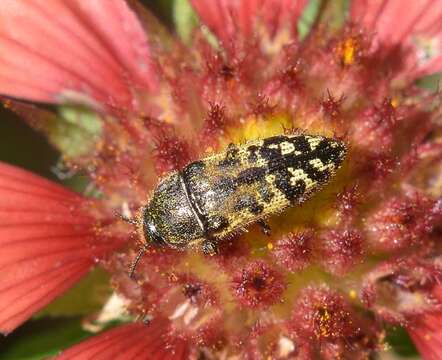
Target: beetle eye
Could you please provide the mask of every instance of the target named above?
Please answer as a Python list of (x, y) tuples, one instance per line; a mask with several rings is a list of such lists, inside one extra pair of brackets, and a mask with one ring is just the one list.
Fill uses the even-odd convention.
[(163, 238), (158, 231), (153, 218), (149, 216), (148, 208), (146, 208), (144, 214), (143, 219), (143, 226), (144, 234), (146, 241), (158, 246), (164, 246), (165, 242)]
[(157, 245), (164, 245), (164, 241), (163, 239), (158, 232), (156, 227), (151, 223), (152, 224), (148, 224), (147, 228), (147, 232), (149, 237), (151, 241)]

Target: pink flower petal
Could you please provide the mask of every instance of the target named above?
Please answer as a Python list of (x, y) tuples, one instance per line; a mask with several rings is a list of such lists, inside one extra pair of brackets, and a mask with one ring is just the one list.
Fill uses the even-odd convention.
[[(424, 360), (440, 360), (442, 357), (442, 312), (441, 311), (421, 316), (407, 329), (412, 339)], [(433, 295), (437, 298), (439, 302), (442, 302), (442, 285), (437, 285), (433, 290)]]
[(408, 331), (419, 352), (424, 360), (440, 360), (442, 357), (442, 331), (441, 327), (442, 321), (442, 312), (437, 314), (425, 315), (420, 321), (411, 328)]
[[(414, 66), (417, 67), (420, 73), (424, 73), (436, 72), (442, 70), (442, 2), (437, 0), (419, 0), (407, 1), (405, 5), (403, 0), (386, 0), (382, 1), (360, 0), (352, 0), (351, 15), (354, 22), (362, 25), (367, 29), (374, 32), (377, 40), (387, 45), (393, 46), (398, 44), (402, 44), (412, 48), (415, 56), (414, 61)], [(429, 51), (428, 58), (423, 59), (425, 48)]]
[(268, 29), (270, 34), (273, 35), (277, 32), (280, 26), (285, 22), (291, 26), (291, 30), (295, 29), (297, 19), (302, 10), (307, 2), (306, 0), (246, 0), (242, 1), (230, 0), (216, 0), (212, 1), (200, 0), (191, 0), (192, 4), (205, 24), (213, 31), (221, 42), (226, 45), (238, 38), (239, 33), (245, 38), (251, 36), (257, 20), (263, 20)]
[(9, 165), (0, 163), (0, 325), (0, 331), (6, 333), (10, 332), (51, 301), (68, 289), (85, 275), (95, 263), (95, 259), (116, 248), (120, 244), (112, 241), (102, 241), (96, 238), (93, 229), (94, 219), (80, 211), (86, 200), (80, 196), (44, 179)]
[(127, 325), (121, 326), (105, 332), (81, 343), (61, 353), (56, 360), (82, 360), (86, 359), (105, 360), (109, 359), (118, 360), (144, 359), (155, 360), (175, 360), (188, 359), (189, 352), (187, 344), (184, 340), (173, 338), (168, 334), (168, 328), (169, 322), (161, 319), (155, 319), (151, 324), (147, 325), (140, 323), (134, 323)]
[(76, 94), (76, 99), (84, 96), (96, 102), (112, 106), (128, 108), (135, 106), (133, 92), (137, 90), (151, 91), (156, 89), (157, 81), (152, 63), (146, 35), (135, 14), (123, 0), (108, 1), (104, 0), (3, 0), (0, 9), (0, 92), (6, 95), (37, 101), (52, 102), (61, 102)]

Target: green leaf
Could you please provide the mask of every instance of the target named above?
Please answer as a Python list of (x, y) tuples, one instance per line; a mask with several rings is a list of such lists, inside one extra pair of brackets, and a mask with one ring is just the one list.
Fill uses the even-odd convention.
[(62, 350), (94, 334), (84, 331), (81, 326), (81, 318), (76, 317), (74, 318), (64, 318), (50, 319), (46, 318), (42, 319), (29, 321), (12, 334), (4, 338), (0, 338), (0, 360), (35, 360), (46, 359), (50, 356), (54, 356)]
[(101, 134), (102, 128), (101, 120), (97, 113), (83, 107), (66, 105), (58, 108), (58, 117), (50, 122), (48, 129), (48, 135), (50, 139), (66, 157), (74, 158), (89, 153), (94, 150), (95, 144)]
[[(99, 114), (84, 107), (71, 105), (59, 106), (37, 106), (17, 101), (6, 101), (5, 106), (20, 116), (33, 128), (39, 132), (43, 133), (52, 145), (67, 158), (74, 159), (86, 154), (94, 153), (96, 144), (101, 136), (102, 130), (102, 119)], [(13, 139), (15, 145), (19, 144), (20, 153), (27, 154), (35, 162), (41, 162), (42, 157), (36, 156), (35, 152), (26, 151), (29, 145), (27, 141), (24, 145), (19, 141), (24, 136), (19, 136), (18, 139)], [(26, 135), (27, 131), (22, 131)]]
[(320, 9), (324, 0), (310, 0), (308, 4), (300, 16), (297, 23), (297, 29), (300, 40), (303, 40), (309, 33), (318, 15)]
[(105, 271), (100, 268), (97, 268), (92, 271), (75, 286), (61, 297), (57, 299), (36, 315), (35, 318), (41, 318), (45, 316), (68, 316), (87, 315), (99, 311), (108, 298), (111, 294), (112, 290), (109, 284), (109, 276)]
[(417, 86), (421, 87), (421, 88), (433, 91), (437, 91), (441, 88), (442, 84), (442, 72), (438, 72), (440, 73), (435, 73), (421, 78), (416, 81)]
[(51, 167), (52, 173), (57, 176), (57, 180), (61, 182), (64, 186), (69, 188), (74, 191), (82, 194), (86, 197), (91, 198), (101, 198), (103, 194), (99, 190), (91, 180), (89, 176), (82, 171), (78, 172), (66, 167), (65, 163), (60, 159), (57, 164)]
[(387, 331), (386, 338), (386, 342), (392, 347), (393, 351), (400, 355), (404, 357), (413, 357), (419, 355), (411, 339), (406, 331), (403, 327), (393, 326), (395, 327), (390, 327), (385, 330)]
[(174, 0), (173, 7), (173, 17), (177, 33), (180, 37), (185, 43), (189, 43), (191, 39), (192, 32), (198, 24), (198, 19), (196, 14), (193, 9), (188, 0)]
[(344, 25), (348, 15), (350, 6), (350, 0), (335, 0), (326, 2), (326, 5), (323, 10), (321, 15), (320, 22), (328, 26), (329, 30), (333, 30), (341, 28)]
[(103, 195), (99, 191), (94, 185), (88, 176), (81, 173), (78, 173), (70, 177), (63, 179), (62, 183), (65, 186), (76, 192), (80, 193), (89, 198), (99, 198)]
[(350, 0), (335, 0), (331, 1), (321, 0), (310, 0), (298, 20), (297, 28), (300, 40), (303, 40), (310, 32), (315, 24), (319, 22), (327, 25), (327, 30), (333, 30), (341, 28), (345, 23), (347, 17), (350, 4)]

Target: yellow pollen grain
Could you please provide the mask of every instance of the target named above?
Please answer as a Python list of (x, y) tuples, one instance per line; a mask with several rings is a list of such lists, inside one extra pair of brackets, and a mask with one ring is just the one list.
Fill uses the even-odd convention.
[(354, 300), (357, 298), (357, 293), (356, 291), (352, 289), (352, 290), (349, 291), (349, 297)]
[(267, 244), (267, 249), (271, 251), (272, 249), (273, 251), (274, 245), (270, 242), (268, 243)]
[(321, 324), (319, 328), (319, 332), (321, 336), (326, 337), (330, 336), (331, 335), (329, 326), (329, 322), (331, 318), (331, 316), (327, 309), (324, 309), (324, 313), (320, 318), (320, 322)]
[(393, 97), (390, 102), (390, 103), (393, 108), (397, 108), (399, 105), (400, 101), (398, 97)]
[(355, 61), (356, 53), (358, 45), (358, 42), (353, 38), (349, 38), (344, 41), (341, 45), (339, 50), (340, 50), (342, 61), (345, 65), (352, 65)]

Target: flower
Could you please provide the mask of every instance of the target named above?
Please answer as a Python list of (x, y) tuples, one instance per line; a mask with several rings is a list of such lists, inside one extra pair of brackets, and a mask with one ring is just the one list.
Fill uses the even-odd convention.
[[(437, 312), (427, 314), (423, 317), (417, 317), (411, 324), (409, 330), (410, 335), (422, 355), (426, 359), (437, 359), (442, 351), (442, 347), (440, 329), (439, 325), (441, 320), (441, 315), (440, 311), (435, 311)], [(441, 289), (439, 284), (433, 289), (432, 294), (437, 301), (441, 302)]]
[[(28, 0), (3, 0), (0, 12), (0, 88), (5, 106), (16, 112), (60, 150), (65, 168), (86, 173), (99, 196), (79, 195), (20, 169), (0, 164), (0, 302), (0, 331), (8, 334), (83, 277), (95, 265), (110, 272), (112, 287), (132, 322), (104, 332), (60, 353), (59, 359), (82, 359), (122, 352), (124, 358), (175, 359), (202, 358), (282, 359), (339, 358), (364, 359), (384, 348), (385, 322), (405, 326), (425, 359), (441, 358), (440, 307), (440, 228), (442, 216), (440, 111), (437, 94), (416, 86), (417, 77), (442, 70), (442, 5), (434, 0), (412, 2), (412, 12), (398, 0), (379, 2), (353, 0), (347, 18), (339, 17), (330, 1), (320, 7), (308, 33), (304, 30), (307, 1), (265, 0), (191, 0), (201, 23), (193, 29), (188, 44), (173, 35), (135, 1), (80, 0)], [(220, 254), (210, 257), (193, 248), (183, 251), (149, 245), (132, 279), (127, 272), (136, 255), (140, 235), (114, 213), (132, 217), (143, 207), (160, 177), (233, 143), (294, 131), (337, 137), (348, 144), (349, 154), (335, 178), (311, 200), (270, 219), (271, 237), (261, 234), (253, 225), (247, 233), (220, 244)], [(110, 318), (128, 320), (116, 312)]]

